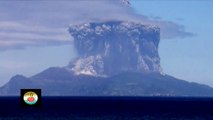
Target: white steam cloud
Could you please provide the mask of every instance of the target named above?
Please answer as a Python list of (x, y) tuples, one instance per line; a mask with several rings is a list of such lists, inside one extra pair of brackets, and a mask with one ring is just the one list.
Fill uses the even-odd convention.
[(0, 50), (7, 50), (11, 49), (24, 48), (30, 46), (39, 46), (60, 45), (69, 44), (72, 40), (68, 32), (68, 28), (69, 24), (78, 24), (90, 22), (100, 22), (114, 20), (129, 21), (133, 21), (140, 22), (146, 24), (151, 24), (158, 25), (161, 29), (161, 38), (169, 38), (184, 37), (193, 36), (193, 34), (188, 32), (184, 31), (184, 26), (179, 25), (175, 23), (168, 21), (157, 20), (149, 19), (149, 17), (141, 15), (135, 13), (131, 6), (122, 3), (122, 0), (84, 0), (75, 0), (71, 1), (65, 0), (67, 1), (0, 1), (1, 6), (0, 7)]

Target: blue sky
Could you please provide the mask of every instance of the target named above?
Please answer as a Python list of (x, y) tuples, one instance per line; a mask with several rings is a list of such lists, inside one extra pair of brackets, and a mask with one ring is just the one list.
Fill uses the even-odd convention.
[(132, 0), (132, 4), (135, 10), (140, 14), (152, 17), (156, 19), (168, 20), (180, 24), (184, 26), (186, 31), (189, 31), (197, 35), (192, 37), (180, 38), (165, 39), (161, 39), (160, 46), (159, 50), (161, 59), (161, 64), (165, 73), (172, 75), (179, 78), (191, 81), (207, 84), (213, 86), (213, 69), (212, 71), (213, 63), (213, 46), (212, 48), (213, 42), (212, 38), (213, 24), (212, 25), (213, 17), (212, 13), (213, 9), (213, 1), (205, 0), (204, 1), (200, 0), (191, 0), (187, 1), (179, 0), (175, 0), (171, 1), (167, 0), (156, 1), (152, 0), (150, 1), (146, 0), (142, 1), (136, 0)]
[[(213, 57), (213, 50), (211, 36), (211, 31), (213, 31), (213, 16), (211, 14), (213, 2), (209, 1), (204, 1), (192, 0), (188, 1), (176, 0), (171, 1), (167, 0), (155, 1), (157, 0), (150, 1), (146, 0), (142, 1), (136, 0), (131, 0), (131, 7), (120, 5), (120, 3), (111, 2), (98, 2), (100, 1), (93, 2), (89, 1), (71, 2), (68, 1), (56, 2), (47, 1), (43, 2), (27, 1), (29, 2), (4, 1), (0, 3), (0, 82), (0, 86), (6, 83), (10, 78), (16, 74), (21, 74), (29, 77), (51, 66), (66, 66), (70, 60), (76, 56), (75, 51), (72, 45), (72, 38), (67, 31), (69, 24), (75, 24), (97, 20), (101, 21), (106, 20), (125, 20), (142, 21), (149, 24), (156, 24), (160, 26), (162, 30), (161, 40), (159, 49), (161, 60), (161, 64), (165, 73), (175, 76), (175, 77), (191, 81), (207, 84), (213, 86), (213, 71), (211, 70)], [(105, 14), (106, 12), (111, 14)]]

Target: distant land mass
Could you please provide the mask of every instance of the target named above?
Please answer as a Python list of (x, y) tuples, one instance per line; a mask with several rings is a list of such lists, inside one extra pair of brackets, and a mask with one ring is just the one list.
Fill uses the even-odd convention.
[(122, 21), (110, 21), (106, 22), (96, 22), (77, 25), (70, 25), (69, 30), (70, 34), (74, 37), (74, 45), (78, 54), (78, 57), (70, 62), (66, 67), (52, 67), (47, 69), (40, 73), (28, 78), (21, 75), (17, 75), (11, 78), (9, 82), (0, 88), (0, 95), (5, 96), (19, 95), (20, 89), (27, 88), (35, 88), (42, 89), (42, 94), (49, 96), (203, 96), (213, 96), (213, 88), (208, 86), (192, 82), (189, 82), (175, 78), (164, 73), (160, 65), (160, 58), (158, 52), (158, 47), (160, 40), (160, 28), (153, 25), (145, 25), (141, 23)]

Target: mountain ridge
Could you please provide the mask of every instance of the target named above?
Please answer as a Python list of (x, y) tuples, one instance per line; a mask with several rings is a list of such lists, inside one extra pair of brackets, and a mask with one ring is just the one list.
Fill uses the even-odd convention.
[(26, 77), (21, 75), (17, 75), (11, 78), (9, 82), (0, 88), (0, 96), (8, 96), (19, 95), (20, 89), (33, 88), (42, 89), (42, 95), (49, 96), (171, 96), (185, 96), (208, 97), (213, 97), (213, 88), (206, 85), (184, 81), (173, 77), (163, 73), (160, 63), (160, 59), (158, 51), (158, 47), (160, 40), (160, 27), (149, 25), (144, 25), (141, 23), (136, 23), (125, 21), (108, 21), (110, 22), (91, 23), (87, 23), (79, 25), (71, 25), (69, 29), (70, 34), (74, 37), (74, 45), (78, 53), (78, 57), (70, 62), (66, 67), (51, 67), (31, 77)]
[[(208, 97), (213, 96), (213, 89), (209, 86), (201, 84), (180, 80), (171, 76), (167, 75), (163, 75), (156, 73), (150, 73), (124, 72), (107, 78), (105, 77), (101, 77), (86, 75), (76, 75), (65, 68), (53, 67), (55, 68), (50, 68), (34, 76), (27, 78), (19, 75), (12, 78), (10, 82), (9, 82), (4, 86), (0, 88), (0, 95), (19, 95), (19, 90), (25, 88), (37, 88), (42, 89), (42, 94), (45, 96), (157, 96), (172, 97), (176, 96)], [(56, 78), (54, 76), (63, 76)], [(66, 76), (64, 72), (64, 71), (66, 71)]]

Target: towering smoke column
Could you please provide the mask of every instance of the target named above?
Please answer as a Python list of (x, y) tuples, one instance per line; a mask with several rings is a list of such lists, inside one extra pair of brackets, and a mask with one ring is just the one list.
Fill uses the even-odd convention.
[[(0, 87), (0, 95), (18, 95), (21, 88), (37, 88), (42, 89), (44, 95), (57, 96), (179, 96), (208, 97), (213, 96), (213, 89), (208, 86), (195, 83), (191, 83), (183, 80), (180, 80), (168, 75), (161, 75), (160, 59), (158, 53), (158, 46), (160, 38), (160, 32), (159, 28), (155, 26), (145, 25), (138, 23), (115, 21), (110, 22), (96, 23), (90, 23), (79, 25), (72, 25), (69, 30), (74, 39), (74, 44), (78, 53), (78, 58), (70, 62), (70, 64), (66, 67), (52, 67), (47, 69), (40, 73), (28, 78), (20, 75), (15, 76), (6, 84), (2, 87)], [(104, 77), (95, 77), (97, 76), (106, 76)], [(148, 74), (150, 73), (158, 73), (156, 74)]]
[(158, 73), (162, 73), (160, 65), (160, 60), (158, 52), (158, 46), (160, 39), (160, 29), (155, 26), (144, 25), (139, 23), (126, 22), (116, 21), (110, 21), (112, 22), (96, 23), (90, 23), (79, 25), (71, 25), (69, 30), (70, 34), (74, 37), (74, 44), (79, 56), (76, 60), (70, 62), (68, 68), (72, 70), (75, 74), (84, 74), (98, 76), (111, 76), (123, 72), (128, 71), (132, 72), (151, 73), (153, 72)]

